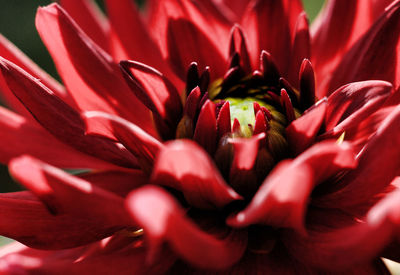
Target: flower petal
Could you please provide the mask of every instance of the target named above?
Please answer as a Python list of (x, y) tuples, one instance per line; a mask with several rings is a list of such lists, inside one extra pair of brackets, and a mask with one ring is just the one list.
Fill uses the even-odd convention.
[[(321, 268), (338, 270), (344, 270), (350, 267), (370, 260), (376, 257), (385, 246), (390, 242), (393, 237), (398, 237), (400, 218), (398, 210), (400, 206), (400, 191), (397, 189), (388, 194), (371, 209), (363, 222), (356, 222), (355, 220), (353, 225), (347, 227), (329, 231), (314, 230), (308, 237), (301, 236), (288, 232), (284, 239), (289, 251), (304, 263)], [(400, 180), (398, 177), (396, 181)]]
[(150, 185), (132, 192), (127, 199), (127, 207), (133, 219), (143, 228), (150, 245), (149, 257), (151, 258), (157, 251), (160, 245), (165, 241), (184, 259), (193, 265), (201, 268), (216, 269), (223, 269), (232, 265), (238, 261), (244, 253), (247, 242), (247, 237), (246, 233), (237, 231), (232, 231), (222, 239), (218, 239), (211, 235), (204, 232), (186, 218), (183, 211), (172, 197), (167, 192), (160, 188)]
[(228, 218), (227, 223), (236, 227), (242, 227), (257, 223), (281, 227), (289, 227), (295, 229), (301, 234), (305, 234), (304, 221), (304, 216), (311, 192), (316, 185), (331, 176), (344, 169), (354, 168), (356, 164), (354, 154), (350, 146), (346, 144), (339, 145), (333, 142), (323, 142), (312, 147), (294, 160), (286, 160), (281, 162), (270, 174), (259, 189), (248, 206), (242, 211), (235, 215)]
[(392, 92), (392, 86), (390, 83), (382, 81), (372, 81), (357, 82), (348, 84), (340, 88), (330, 95), (328, 99), (328, 108), (326, 113), (325, 124), (327, 132), (338, 126), (343, 129), (343, 125), (352, 124), (357, 124), (362, 120), (379, 108)]
[(191, 21), (183, 19), (169, 19), (167, 31), (167, 43), (168, 55), (167, 57), (177, 75), (184, 79), (188, 67), (193, 61), (197, 62), (200, 68), (210, 67), (211, 79), (212, 81), (224, 75), (227, 65), (226, 60), (217, 46), (213, 44), (211, 40), (194, 24)]
[(109, 36), (110, 26), (108, 21), (101, 12), (94, 2), (90, 0), (61, 0), (60, 3), (63, 8), (70, 14), (82, 29), (93, 41), (103, 49), (108, 52), (110, 47), (109, 42)]
[[(113, 115), (100, 112), (93, 111), (84, 113), (83, 115), (88, 122), (88, 128), (85, 133), (95, 135), (111, 138), (114, 137), (126, 147), (131, 153), (137, 157), (140, 167), (146, 172), (151, 173), (155, 157), (163, 145), (156, 139), (134, 124), (119, 117)], [(106, 128), (111, 125), (111, 129)], [(104, 133), (109, 133), (108, 135), (104, 135)]]
[[(332, 91), (345, 84), (351, 82), (372, 79), (384, 80), (392, 83), (394, 87), (398, 87), (400, 83), (400, 57), (397, 53), (400, 46), (400, 2), (396, 1), (391, 6), (387, 8), (385, 12), (370, 29), (349, 51), (343, 58), (341, 62), (335, 70), (329, 83), (329, 87), (328, 91)], [(380, 53), (378, 56), (376, 53)]]
[(37, 121), (52, 134), (60, 140), (69, 145), (83, 152), (103, 159), (122, 166), (130, 166), (135, 165), (136, 159), (127, 152), (125, 152), (115, 144), (102, 140), (97, 137), (84, 136), (84, 123), (78, 112), (62, 101), (51, 91), (38, 80), (29, 75), (21, 69), (8, 61), (0, 58), (0, 69), (5, 80), (12, 91), (25, 106), (34, 116)]
[(192, 205), (202, 208), (207, 208), (222, 207), (235, 200), (240, 199), (240, 196), (235, 193), (225, 182), (212, 162), (209, 156), (198, 145), (190, 141), (186, 140), (184, 141), (177, 141), (169, 143), (161, 150), (157, 157), (152, 176), (152, 182), (162, 185), (168, 186), (181, 191), (184, 195), (187, 201)]
[(70, 214), (52, 215), (43, 203), (38, 200), (33, 194), (27, 191), (0, 194), (0, 234), (7, 237), (12, 238), (32, 247), (43, 249), (61, 249), (80, 246), (103, 238), (113, 233), (115, 229), (109, 227), (103, 223), (101, 224), (94, 220), (80, 217)]
[(155, 134), (149, 113), (146, 108), (133, 94), (125, 82), (121, 74), (117, 64), (113, 62), (112, 58), (83, 33), (76, 24), (65, 12), (61, 7), (56, 4), (52, 4), (43, 8), (39, 8), (36, 19), (36, 23), (39, 33), (52, 54), (61, 75), (69, 90), (78, 104), (82, 110), (99, 110), (119, 115), (132, 121), (151, 134)]
[(292, 122), (286, 129), (286, 134), (288, 142), (292, 152), (296, 155), (300, 154), (312, 144), (320, 129), (324, 120), (325, 115), (327, 108), (327, 100), (322, 100), (308, 110), (299, 118)]
[[(393, 0), (357, 1), (333, 0), (328, 2), (312, 25), (312, 47), (313, 51), (311, 60), (316, 72), (317, 84), (317, 96), (321, 98), (330, 94), (333, 89), (327, 89), (331, 74), (339, 64), (345, 54), (371, 26), (375, 20), (384, 10), (384, 8)], [(353, 79), (340, 84), (343, 85), (349, 82), (355, 81), (361, 79)], [(359, 51), (356, 58), (359, 59)], [(337, 85), (334, 90), (341, 85)], [(378, 79), (374, 77), (370, 79)]]
[(318, 199), (318, 205), (329, 207), (353, 209), (358, 205), (369, 201), (377, 194), (383, 191), (390, 183), (393, 177), (397, 175), (400, 168), (399, 149), (398, 143), (400, 139), (400, 131), (398, 125), (400, 125), (400, 107), (396, 107), (381, 124), (374, 135), (370, 138), (368, 142), (361, 152), (358, 157), (359, 164), (357, 169), (346, 174), (341, 180), (339, 185), (335, 186), (335, 190), (325, 196)]
[[(285, 6), (282, 0), (270, 1), (252, 0), (248, 6), (243, 16), (241, 24), (247, 36), (250, 56), (252, 63), (256, 65), (259, 64), (259, 57), (262, 50), (268, 51), (277, 63), (279, 71), (285, 76), (287, 76), (287, 71), (291, 49), (291, 37), (289, 25), (289, 21), (286, 15)], [(279, 44), (275, 39), (279, 37)]]
[[(61, 98), (71, 106), (75, 106), (70, 96), (62, 85), (55, 80), (53, 78), (40, 68), (13, 44), (0, 34), (0, 56), (12, 62), (26, 71), (33, 76), (39, 79), (48, 87), (53, 90), (55, 94)], [(30, 117), (30, 115), (21, 104), (17, 98), (11, 93), (8, 88), (1, 84), (1, 95), (3, 100), (8, 104), (15, 110), (27, 117)], [(1, 79), (0, 83), (2, 83)]]
[(182, 113), (182, 103), (178, 92), (169, 80), (161, 73), (153, 68), (138, 62), (132, 61), (121, 61), (120, 66), (128, 84), (138, 98), (154, 113), (159, 116), (171, 127), (176, 127), (177, 122), (180, 118)]
[(27, 121), (27, 119), (0, 106), (0, 140), (8, 146), (0, 146), (0, 162), (4, 164), (8, 163), (11, 159), (22, 154), (29, 154), (45, 161), (53, 165), (65, 168), (80, 168), (107, 169), (117, 168), (112, 164), (82, 153), (58, 140), (44, 129), (34, 123)]
[(80, 179), (47, 164), (28, 156), (22, 156), (11, 161), (9, 170), (12, 176), (38, 196), (46, 205), (51, 212), (55, 214), (71, 213), (81, 218), (85, 218), (104, 225), (109, 229), (119, 230), (124, 225), (129, 225), (125, 215), (126, 213), (123, 206), (123, 199), (112, 193), (104, 190), (94, 185), (87, 181)]
[(195, 130), (193, 139), (197, 142), (211, 155), (213, 155), (216, 149), (217, 143), (217, 121), (215, 112), (216, 106), (212, 101), (207, 99), (207, 100), (201, 108), (199, 116), (197, 122)]

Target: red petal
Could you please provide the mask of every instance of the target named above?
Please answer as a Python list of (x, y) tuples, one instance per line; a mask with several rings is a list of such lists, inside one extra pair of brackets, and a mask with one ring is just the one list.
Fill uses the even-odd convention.
[(25, 118), (10, 111), (0, 106), (0, 140), (8, 146), (0, 146), (0, 162), (4, 164), (8, 163), (10, 159), (23, 154), (29, 154), (57, 166), (65, 168), (83, 168), (104, 169), (117, 168), (113, 165), (80, 152), (56, 139), (44, 129), (33, 123), (28, 122)]
[(237, 227), (242, 227), (257, 223), (281, 227), (289, 227), (295, 229), (301, 234), (305, 234), (304, 221), (304, 217), (310, 194), (316, 184), (320, 183), (343, 169), (354, 168), (356, 163), (354, 154), (352, 150), (347, 144), (339, 145), (333, 142), (320, 143), (312, 147), (293, 161), (286, 160), (280, 163), (270, 174), (259, 189), (246, 209), (231, 217), (227, 220), (228, 224)]
[[(400, 46), (400, 2), (397, 1), (392, 5), (385, 12), (370, 29), (350, 50), (345, 56), (334, 72), (332, 78), (329, 83), (329, 92), (345, 84), (350, 82), (373, 79), (385, 80), (392, 83), (396, 88), (400, 83), (400, 57), (397, 53)], [(380, 53), (378, 56), (376, 53)]]
[(163, 241), (167, 241), (169, 244), (180, 256), (193, 265), (200, 268), (217, 269), (223, 269), (232, 265), (240, 259), (245, 250), (247, 242), (247, 237), (244, 233), (232, 231), (222, 239), (218, 239), (202, 231), (194, 224), (185, 217), (184, 212), (173, 198), (167, 192), (160, 188), (153, 186), (148, 186), (135, 191), (128, 197), (127, 206), (133, 219), (143, 228), (150, 245), (149, 258), (156, 253)]
[(209, 154), (213, 155), (216, 149), (217, 143), (217, 124), (215, 110), (215, 104), (211, 101), (207, 99), (206, 103), (202, 107), (197, 122), (193, 139), (201, 145)]
[(145, 173), (140, 170), (130, 170), (132, 169), (124, 171), (111, 171), (113, 170), (105, 171), (97, 171), (78, 175), (78, 177), (83, 179), (91, 183), (100, 188), (113, 193), (117, 194), (118, 196), (125, 197), (132, 190), (145, 185), (149, 183), (149, 178)]
[(315, 80), (314, 71), (312, 65), (308, 59), (304, 59), (301, 65), (300, 71), (299, 74), (300, 96), (300, 105), (303, 110), (305, 110), (314, 105), (315, 101)]
[(397, 175), (400, 168), (399, 148), (398, 144), (400, 139), (400, 133), (398, 125), (400, 125), (400, 107), (396, 107), (381, 124), (374, 136), (372, 136), (358, 157), (359, 163), (357, 169), (348, 173), (341, 181), (339, 186), (336, 186), (336, 191), (323, 197), (318, 200), (318, 205), (323, 205), (328, 207), (345, 208), (353, 208), (356, 206), (369, 201), (377, 194), (383, 191), (389, 184), (393, 177)]
[(229, 56), (231, 57), (236, 53), (240, 54), (241, 65), (245, 72), (246, 73), (250, 73), (252, 67), (250, 62), (249, 53), (247, 47), (246, 40), (243, 31), (239, 25), (235, 25), (232, 29), (231, 31), (231, 35), (229, 51)]
[(197, 207), (205, 208), (222, 207), (235, 200), (240, 198), (225, 182), (210, 158), (198, 145), (190, 141), (176, 141), (168, 144), (161, 150), (157, 157), (152, 176), (152, 181), (157, 184), (169, 186), (182, 192), (189, 203)]
[(42, 202), (38, 201), (34, 195), (27, 191), (21, 192), (0, 194), (0, 234), (7, 237), (15, 239), (31, 247), (46, 249), (61, 249), (80, 246), (103, 238), (113, 233), (115, 229), (97, 221), (69, 214), (55, 215), (50, 214)]
[(398, 210), (400, 206), (400, 193), (398, 189), (388, 194), (369, 211), (364, 221), (360, 222), (354, 221), (354, 225), (330, 231), (322, 230), (310, 232), (308, 237), (299, 236), (289, 233), (284, 240), (291, 253), (305, 263), (322, 268), (333, 270), (343, 270), (349, 267), (366, 262), (378, 256), (380, 252), (390, 241), (393, 237), (397, 237), (400, 223), (400, 218)]
[(63, 8), (70, 14), (86, 34), (98, 45), (108, 52), (109, 52), (110, 43), (109, 42), (109, 23), (96, 5), (92, 1), (88, 0), (61, 0), (60, 3)]
[(158, 115), (169, 124), (172, 126), (176, 126), (177, 122), (181, 115), (182, 109), (182, 103), (178, 91), (164, 75), (158, 71), (146, 65), (133, 61), (123, 61), (119, 62), (127, 82), (135, 94), (150, 110)]
[(38, 80), (29, 75), (21, 69), (6, 60), (2, 59), (0, 62), (0, 68), (3, 76), (11, 90), (33, 115), (38, 122), (52, 134), (60, 140), (83, 152), (103, 159), (122, 166), (131, 166), (137, 162), (128, 152), (124, 151), (115, 144), (100, 139), (96, 137), (84, 136), (84, 123), (78, 112), (62, 101), (51, 91)]
[(198, 27), (198, 26), (187, 20), (183, 19), (170, 19), (168, 22), (167, 34), (168, 40), (167, 38), (168, 59), (178, 76), (184, 78), (188, 67), (193, 61), (197, 62), (199, 67), (203, 68), (207, 66), (211, 67), (211, 79), (214, 80), (223, 76), (226, 69), (226, 60), (219, 50), (220, 46), (215, 45)]
[[(83, 115), (88, 122), (88, 127), (86, 133), (89, 134), (108, 137), (116, 137), (118, 142), (121, 142), (131, 153), (137, 157), (139, 163), (144, 171), (150, 173), (153, 166), (155, 156), (162, 147), (162, 144), (156, 139), (148, 134), (137, 126), (122, 118), (112, 115), (100, 112), (85, 112)], [(103, 134), (109, 132), (111, 133), (108, 136)], [(111, 124), (111, 130), (106, 128)]]
[[(277, 63), (279, 69), (286, 77), (291, 47), (291, 38), (289, 24), (285, 9), (285, 5), (282, 0), (270, 1), (252, 0), (248, 6), (246, 11), (243, 16), (241, 25), (242, 25), (248, 39), (248, 43), (252, 64), (259, 64), (259, 57), (262, 50), (269, 51)], [(275, 40), (279, 37), (279, 43)]]
[(292, 85), (298, 87), (298, 74), (300, 70), (301, 65), (304, 59), (310, 59), (311, 55), (310, 35), (309, 30), (308, 19), (306, 13), (302, 12), (298, 17), (295, 29), (292, 51), (291, 63), (290, 68), (289, 75), (288, 79)]
[(368, 116), (376, 111), (384, 102), (392, 92), (392, 86), (390, 83), (382, 81), (362, 81), (364, 82), (359, 82), (348, 84), (340, 88), (330, 95), (328, 99), (328, 107), (325, 120), (326, 131), (333, 130), (335, 132), (345, 131), (343, 129), (359, 123)]
[(134, 4), (129, 0), (116, 1), (108, 0), (104, 2), (106, 3), (107, 14), (111, 22), (112, 28), (116, 35), (119, 44), (123, 47), (124, 55), (113, 54), (116, 60), (135, 60), (153, 67), (162, 72), (176, 85), (180, 92), (183, 88), (183, 82), (176, 77), (162, 57), (161, 52), (142, 19)]
[[(312, 26), (312, 62), (316, 71), (317, 85), (317, 96), (321, 98), (330, 94), (334, 89), (327, 90), (331, 74), (339, 64), (345, 54), (354, 44), (371, 26), (375, 20), (384, 10), (385, 6), (389, 4), (393, 0), (356, 1), (351, 2), (344, 0), (333, 0), (328, 2)], [(354, 79), (341, 84), (342, 85), (356, 80)], [(359, 51), (356, 58), (359, 58)], [(354, 59), (351, 66), (355, 63)], [(372, 80), (377, 78), (368, 78)]]
[(309, 147), (314, 141), (324, 121), (325, 114), (327, 109), (327, 104), (326, 100), (318, 103), (313, 107), (306, 111), (302, 116), (291, 123), (286, 129), (286, 134), (291, 150), (295, 155), (299, 154)]
[[(65, 91), (65, 88), (40, 68), (13, 44), (0, 34), (0, 56), (12, 62), (26, 71), (33, 76), (39, 79), (57, 95), (70, 105), (75, 107), (75, 104), (72, 100), (70, 95)], [(30, 115), (7, 87), (1, 85), (1, 91), (2, 99), (6, 101), (12, 108), (25, 116), (30, 116)], [(0, 83), (2, 82), (0, 79)]]
[[(112, 58), (83, 33), (72, 19), (67, 15), (63, 9), (56, 4), (52, 4), (43, 8), (39, 8), (36, 20), (38, 30), (53, 56), (57, 66), (64, 81), (78, 104), (88, 104), (79, 106), (84, 110), (99, 110), (115, 114), (116, 112), (121, 116), (130, 120), (148, 132), (154, 134), (154, 130), (149, 113), (146, 108), (133, 94), (125, 82), (120, 72), (119, 66), (113, 62)], [(103, 107), (106, 103), (109, 107)], [(67, 73), (64, 69), (68, 69)]]
[(123, 199), (112, 193), (104, 190), (94, 185), (89, 182), (70, 175), (63, 171), (39, 161), (29, 156), (22, 156), (11, 161), (10, 166), (10, 172), (18, 181), (29, 189), (41, 199), (52, 213), (60, 215), (67, 213), (73, 214), (80, 218), (84, 218), (100, 224), (106, 224), (109, 230), (114, 229), (115, 231), (119, 229), (124, 225), (129, 225), (129, 221), (126, 220), (126, 213), (123, 206)]
[(229, 101), (226, 101), (221, 108), (219, 112), (217, 120), (217, 124), (218, 140), (219, 140), (226, 134), (231, 132), (231, 125), (230, 106)]

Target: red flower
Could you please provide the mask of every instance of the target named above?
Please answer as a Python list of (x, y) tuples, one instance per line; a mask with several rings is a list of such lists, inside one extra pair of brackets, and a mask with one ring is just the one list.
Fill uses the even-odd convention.
[[(400, 225), (399, 155), (400, 125), (399, 91), (400, 1), (375, 1), (329, 1), (316, 21), (310, 36), (306, 16), (299, 1), (194, 1), (178, 0), (150, 1), (145, 19), (128, 0), (106, 1), (108, 19), (103, 18), (89, 1), (65, 1), (55, 4), (37, 10), (36, 26), (56, 65), (65, 87), (52, 79), (2, 37), (0, 42), (1, 94), (13, 111), (0, 107), (1, 162), (9, 164), (11, 175), (29, 190), (0, 195), (0, 234), (21, 242), (3, 248), (0, 269), (4, 274), (39, 273), (100, 274), (183, 273), (199, 271), (224, 271), (228, 273), (316, 273), (322, 271), (354, 273), (384, 273), (386, 269), (379, 257), (399, 260), (398, 240)], [(59, 168), (86, 169), (75, 176)]]

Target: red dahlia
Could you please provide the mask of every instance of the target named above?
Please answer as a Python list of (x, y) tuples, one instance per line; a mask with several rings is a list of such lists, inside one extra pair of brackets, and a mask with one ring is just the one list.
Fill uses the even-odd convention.
[(61, 0), (61, 6), (54, 4), (37, 10), (36, 26), (53, 59), (65, 86), (61, 85), (41, 70), (4, 38), (0, 40), (1, 95), (12, 110), (0, 107), (0, 161), (9, 164), (11, 175), (28, 190), (0, 195), (0, 234), (19, 241), (3, 249), (0, 270), (4, 274), (113, 274), (218, 272), (245, 274), (301, 274), (331, 272), (378, 274), (388, 272), (380, 257), (399, 260), (400, 198), (400, 105), (400, 1), (329, 1), (309, 31), (307, 19), (299, 0), (236, 0), (177, 0), (149, 1), (145, 12), (140, 14), (130, 0), (106, 0), (107, 18), (102, 16), (91, 1)]

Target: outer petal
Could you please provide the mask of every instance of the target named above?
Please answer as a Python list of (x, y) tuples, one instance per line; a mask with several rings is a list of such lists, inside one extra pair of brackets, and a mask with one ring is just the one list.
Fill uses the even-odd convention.
[(256, 223), (260, 223), (280, 227), (291, 227), (303, 234), (305, 233), (304, 224), (304, 217), (307, 205), (311, 192), (316, 185), (331, 176), (344, 169), (354, 168), (356, 164), (354, 154), (351, 148), (346, 144), (338, 145), (332, 142), (324, 142), (316, 145), (312, 147), (293, 161), (286, 160), (280, 163), (271, 173), (257, 192), (248, 207), (234, 216), (230, 217), (227, 222), (231, 225), (241, 227)]
[[(273, 57), (276, 62), (281, 73), (285, 76), (287, 76), (287, 71), (291, 49), (291, 36), (290, 32), (289, 21), (286, 15), (285, 4), (283, 0), (271, 1), (252, 0), (248, 6), (246, 11), (243, 16), (242, 21), (242, 25), (244, 30), (247, 35), (248, 41), (249, 51), (252, 63), (256, 65), (259, 64), (259, 57), (262, 50), (268, 51)], [(279, 42), (275, 39), (279, 37)]]
[(392, 91), (392, 86), (390, 83), (382, 81), (362, 81), (364, 82), (359, 82), (348, 84), (340, 88), (330, 95), (328, 99), (328, 107), (325, 120), (325, 125), (327, 132), (339, 124), (356, 124), (378, 109), (388, 97)]
[(0, 106), (0, 139), (6, 146), (0, 146), (0, 162), (4, 164), (8, 163), (11, 159), (22, 154), (29, 154), (45, 161), (53, 165), (65, 168), (90, 168), (95, 169), (116, 168), (112, 164), (90, 156), (80, 152), (73, 148), (61, 142), (55, 138), (45, 130), (34, 123), (29, 123), (27, 119)]
[[(74, 107), (74, 103), (72, 100), (70, 95), (65, 91), (64, 87), (55, 80), (49, 75), (41, 69), (31, 60), (13, 44), (0, 34), (0, 56), (14, 63), (35, 77), (40, 79), (45, 85), (55, 92), (55, 94), (61, 98), (70, 105)], [(2, 93), (1, 96), (12, 108), (25, 116), (31, 116), (27, 114), (29, 114), (21, 104), (9, 90), (8, 87), (4, 86), (2, 80), (0, 80), (1, 90)]]
[[(154, 130), (151, 122), (150, 115), (145, 107), (132, 93), (127, 86), (120, 72), (118, 65), (114, 63), (111, 57), (100, 48), (88, 37), (79, 28), (71, 18), (67, 15), (63, 9), (56, 4), (39, 9), (37, 15), (36, 22), (38, 30), (53, 56), (57, 66), (64, 81), (77, 102), (83, 110), (101, 110), (113, 113), (117, 113), (126, 118), (134, 122), (147, 131), (154, 134)], [(110, 108), (102, 107), (111, 103)]]
[(315, 139), (323, 123), (327, 107), (327, 103), (326, 100), (322, 100), (314, 106), (305, 112), (302, 116), (291, 123), (286, 129), (286, 133), (288, 141), (292, 151), (296, 155), (298, 155), (311, 145)]
[(343, 270), (347, 268), (370, 260), (376, 257), (383, 248), (388, 244), (392, 237), (399, 236), (400, 217), (398, 212), (400, 199), (400, 193), (398, 189), (388, 194), (369, 211), (363, 222), (355, 222), (352, 226), (330, 231), (312, 231), (308, 237), (301, 237), (289, 232), (285, 239), (285, 243), (291, 253), (304, 262), (321, 268), (330, 269)]
[(132, 193), (128, 198), (127, 207), (132, 217), (144, 230), (149, 242), (150, 248), (150, 259), (159, 248), (163, 241), (167, 241), (170, 245), (180, 256), (193, 265), (201, 268), (216, 269), (223, 269), (232, 265), (240, 259), (244, 252), (247, 242), (247, 238), (245, 233), (232, 231), (222, 239), (218, 239), (204, 232), (186, 218), (183, 211), (176, 202), (167, 192), (160, 188), (153, 186), (147, 186)]
[[(111, 138), (116, 137), (116, 141), (121, 142), (131, 153), (137, 157), (139, 164), (145, 172), (151, 173), (155, 157), (163, 145), (156, 139), (135, 125), (119, 117), (105, 113), (92, 111), (93, 112), (87, 112), (83, 114), (88, 124), (87, 134), (91, 134)], [(111, 125), (111, 130), (107, 127)]]
[(168, 144), (161, 150), (157, 157), (152, 176), (152, 181), (158, 184), (168, 186), (178, 190), (182, 191), (185, 197), (191, 205), (198, 207), (205, 208), (222, 207), (233, 201), (241, 198), (225, 182), (207, 154), (196, 144), (190, 141), (176, 141)]
[(340, 184), (336, 185), (334, 191), (318, 200), (318, 205), (323, 205), (327, 207), (344, 208), (354, 211), (357, 205), (367, 203), (386, 188), (394, 177), (399, 175), (400, 164), (399, 151), (400, 129), (399, 131), (400, 119), (400, 107), (396, 107), (394, 111), (385, 119), (358, 156), (359, 164), (356, 170), (350, 172), (341, 179)]
[(4, 256), (0, 260), (0, 274), (58, 274), (67, 270), (69, 274), (75, 275), (88, 274), (98, 274), (102, 275), (115, 274), (120, 274), (124, 275), (133, 274), (164, 274), (175, 260), (174, 256), (164, 252), (157, 263), (151, 266), (145, 265), (145, 249), (142, 247), (136, 247), (132, 246), (125, 249), (108, 253), (103, 249), (99, 251), (94, 255), (85, 255), (88, 250), (84, 248), (55, 251), (44, 253), (40, 251), (27, 248), (21, 248), (13, 253), (12, 252)]
[(397, 54), (400, 46), (400, 2), (396, 0), (385, 12), (370, 29), (350, 50), (344, 57), (334, 72), (328, 86), (328, 91), (332, 91), (340, 86), (350, 82), (373, 79), (385, 80), (392, 83), (397, 88), (400, 83), (400, 58)]
[(31, 193), (27, 191), (21, 192), (0, 194), (0, 234), (16, 240), (32, 247), (44, 249), (60, 249), (80, 246), (103, 238), (113, 233), (115, 229), (100, 224), (94, 220), (80, 217), (71, 214), (53, 215), (49, 213), (48, 209)]
[(317, 90), (319, 99), (333, 91), (326, 90), (329, 79), (328, 75), (330, 75), (339, 64), (343, 56), (354, 44), (371, 26), (376, 19), (380, 16), (384, 9), (392, 0), (355, 1), (351, 2), (343, 0), (332, 0), (327, 3), (318, 17), (314, 22), (312, 26), (312, 41), (313, 53), (312, 62), (316, 71), (317, 79)]
[(10, 164), (10, 173), (21, 183), (28, 188), (40, 198), (47, 206), (50, 211), (56, 214), (70, 213), (82, 218), (88, 219), (103, 225), (106, 224), (108, 229), (118, 230), (124, 225), (129, 225), (125, 215), (123, 204), (123, 199), (84, 180), (70, 175), (56, 168), (41, 162), (28, 156), (23, 156), (13, 160)]
[(137, 162), (128, 152), (125, 152), (115, 144), (100, 139), (96, 137), (84, 136), (84, 123), (78, 112), (62, 101), (51, 91), (38, 80), (34, 78), (13, 64), (1, 58), (0, 63), (0, 67), (2, 74), (11, 90), (33, 115), (38, 122), (52, 134), (62, 141), (86, 153), (123, 166), (131, 166)]
[(79, 25), (86, 34), (98, 45), (103, 49), (108, 52), (110, 47), (109, 38), (109, 34), (110, 28), (108, 20), (104, 16), (96, 5), (93, 0), (61, 0), (60, 3), (65, 10), (70, 14)]

